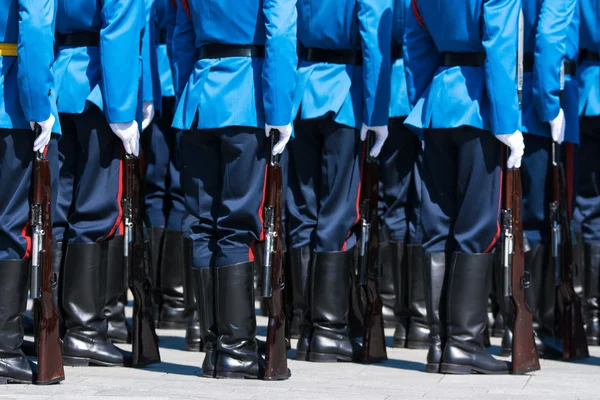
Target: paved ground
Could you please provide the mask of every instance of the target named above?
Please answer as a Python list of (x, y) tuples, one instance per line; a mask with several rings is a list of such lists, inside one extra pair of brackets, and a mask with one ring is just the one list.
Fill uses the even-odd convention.
[[(18, 385), (0, 385), (0, 398), (21, 399), (142, 399), (146, 400), (163, 399), (258, 399), (262, 400), (279, 399), (378, 399), (382, 400), (427, 398), (436, 399), (522, 399), (540, 400), (600, 399), (600, 348), (591, 348), (592, 357), (584, 362), (570, 363), (542, 360), (542, 370), (528, 376), (449, 376), (423, 373), (426, 351), (388, 349), (389, 360), (384, 364), (368, 366), (348, 363), (340, 364), (324, 364), (290, 361), (289, 366), (292, 371), (292, 378), (284, 382), (239, 381), (206, 379), (200, 377), (203, 354), (184, 352), (183, 332), (160, 330), (162, 363), (142, 370), (124, 368), (66, 367), (66, 382), (49, 387)], [(259, 316), (259, 334), (265, 334), (266, 319)], [(498, 353), (499, 340), (494, 339), (492, 352)], [(287, 354), (291, 359), (295, 356), (293, 349)], [(387, 330), (390, 341), (393, 331)]]

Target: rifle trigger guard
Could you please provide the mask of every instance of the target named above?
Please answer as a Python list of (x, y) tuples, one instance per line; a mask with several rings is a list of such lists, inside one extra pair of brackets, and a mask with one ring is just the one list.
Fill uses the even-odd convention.
[(521, 283), (523, 288), (526, 289), (530, 287), (531, 281), (531, 277), (529, 271), (524, 271), (524, 275), (521, 278)]

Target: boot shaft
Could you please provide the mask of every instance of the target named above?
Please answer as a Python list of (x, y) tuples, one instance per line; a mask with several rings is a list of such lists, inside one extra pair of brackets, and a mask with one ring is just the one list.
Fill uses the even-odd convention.
[(351, 254), (352, 250), (343, 252), (316, 252), (314, 255), (315, 261), (312, 267), (311, 280), (311, 317), (313, 325), (327, 326), (332, 329), (347, 329), (348, 325), (350, 282)]
[(29, 262), (21, 260), (2, 260), (0, 263), (0, 293), (0, 359), (10, 355), (21, 354), (20, 349), (23, 339), (24, 332), (22, 322), (26, 309), (27, 299), (29, 268)]

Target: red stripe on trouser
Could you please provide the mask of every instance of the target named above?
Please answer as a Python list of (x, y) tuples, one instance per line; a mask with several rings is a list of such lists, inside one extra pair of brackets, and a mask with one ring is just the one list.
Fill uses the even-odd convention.
[(497, 224), (497, 230), (495, 235), (492, 241), (489, 245), (485, 250), (484, 253), (488, 253), (492, 251), (496, 244), (499, 238), (501, 233), (500, 218), (502, 208), (503, 184), (503, 170), (502, 166), (504, 165), (505, 160), (505, 150), (504, 145), (501, 145), (500, 158), (501, 161), (500, 178), (498, 205)]
[[(356, 218), (353, 224), (354, 227), (361, 219), (360, 212), (360, 201), (362, 186), (362, 182), (364, 165), (366, 157), (366, 143), (363, 142), (363, 150), (361, 158), (358, 190), (356, 202)], [(341, 251), (346, 251), (347, 245), (347, 240), (343, 244)], [(351, 236), (352, 230), (347, 234), (347, 239)]]
[[(263, 212), (266, 199), (266, 195), (268, 174), (268, 163), (265, 168), (264, 180), (262, 194), (262, 199), (258, 211), (258, 216), (260, 223), (260, 231), (259, 240), (263, 242), (265, 238), (264, 227), (264, 219)], [(255, 257), (254, 252), (254, 240), (249, 249), (249, 262), (253, 262)]]
[(412, 0), (411, 3), (411, 5), (412, 11), (417, 21), (422, 27), (423, 28), (427, 30), (426, 26), (422, 17), (416, 0)]
[(123, 215), (122, 204), (123, 186), (122, 188), (123, 180), (123, 162), (124, 152), (122, 148), (121, 155), (119, 163), (119, 182), (117, 195), (118, 211), (119, 209), (118, 215), (114, 224), (107, 236), (100, 240), (102, 241), (112, 237), (117, 230), (121, 227), (123, 220), (122, 222)]
[(32, 249), (32, 240), (29, 234), (28, 235), (28, 231), (30, 227), (30, 222), (28, 221), (23, 228), (21, 233), (22, 237), (26, 240), (26, 244), (25, 253), (22, 259), (23, 260), (27, 260), (30, 258)]

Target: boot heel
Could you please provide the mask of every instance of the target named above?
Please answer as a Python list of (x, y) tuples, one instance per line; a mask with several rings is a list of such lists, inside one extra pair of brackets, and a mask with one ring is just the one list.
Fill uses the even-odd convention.
[(296, 355), (295, 359), (299, 361), (309, 361), (308, 356), (309, 353), (308, 352), (300, 351), (296, 351)]
[(451, 364), (442, 363), (440, 366), (440, 372), (443, 374), (453, 374), (468, 375), (472, 374), (473, 370), (472, 366), (467, 365)]
[(426, 372), (429, 373), (440, 373), (440, 364), (438, 363), (427, 363), (426, 366)]
[(63, 355), (63, 362), (65, 366), (89, 366), (90, 364), (90, 360), (88, 359), (81, 358), (68, 356)]
[(331, 354), (321, 353), (310, 352), (308, 356), (308, 360), (312, 362), (323, 362), (327, 363), (328, 362), (332, 363), (339, 362), (352, 362), (351, 358), (335, 354)]

